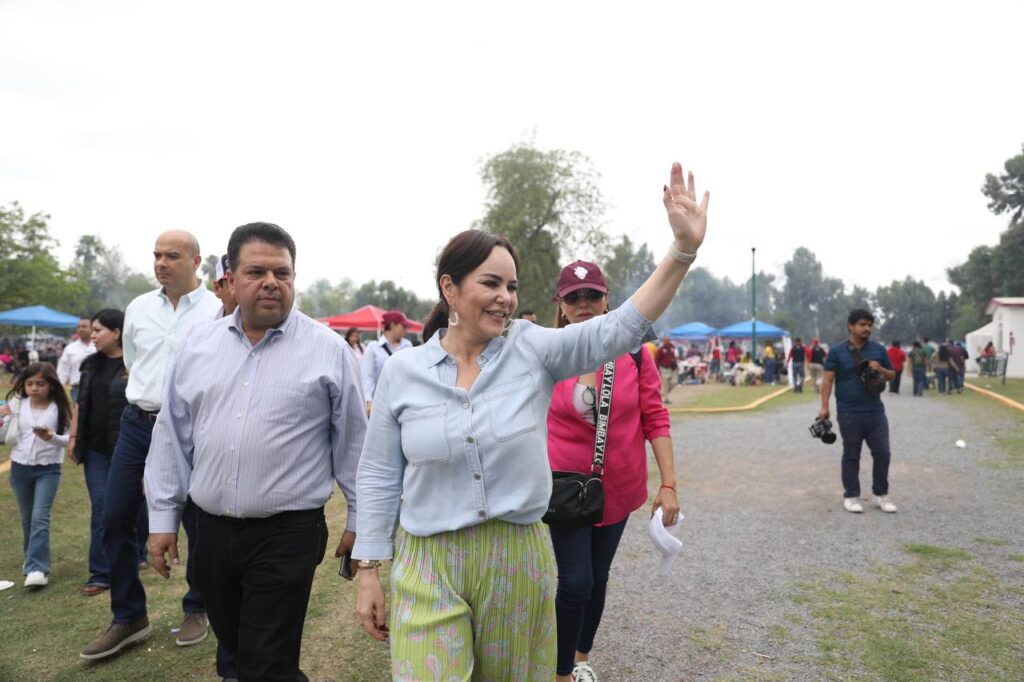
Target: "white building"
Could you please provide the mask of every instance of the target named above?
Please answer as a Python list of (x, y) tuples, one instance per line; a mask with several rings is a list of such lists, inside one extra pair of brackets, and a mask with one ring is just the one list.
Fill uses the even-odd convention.
[(992, 299), (986, 307), (985, 313), (992, 316), (992, 339), (997, 353), (1001, 354), (1005, 353), (1009, 354), (1006, 377), (1024, 378), (1024, 348), (1020, 349), (1014, 348), (1020, 339), (1024, 339), (1024, 297), (998, 297)]

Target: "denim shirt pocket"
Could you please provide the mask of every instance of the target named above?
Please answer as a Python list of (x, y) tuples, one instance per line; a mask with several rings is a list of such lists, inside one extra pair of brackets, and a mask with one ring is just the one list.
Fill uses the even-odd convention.
[(398, 418), (401, 432), (401, 443), (403, 452), (409, 464), (414, 465), (447, 462), (452, 455), (447, 430), (447, 405), (442, 403), (434, 405), (407, 409), (402, 411)]
[(537, 421), (533, 403), (537, 390), (532, 377), (528, 374), (507, 383), (496, 386), (483, 392), (484, 397), (489, 413), (492, 431), (497, 441), (506, 441), (537, 428)]

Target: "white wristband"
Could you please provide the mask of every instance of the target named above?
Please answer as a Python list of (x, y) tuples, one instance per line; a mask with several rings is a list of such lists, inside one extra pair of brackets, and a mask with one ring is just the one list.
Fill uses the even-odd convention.
[(696, 260), (696, 254), (690, 254), (683, 252), (676, 248), (674, 244), (671, 244), (669, 251), (669, 256), (682, 265), (690, 265)]

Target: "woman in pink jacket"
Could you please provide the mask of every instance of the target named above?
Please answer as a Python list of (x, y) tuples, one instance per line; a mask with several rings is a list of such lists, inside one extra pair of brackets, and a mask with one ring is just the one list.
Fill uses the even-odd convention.
[[(673, 525), (679, 513), (669, 416), (660, 398), (661, 382), (657, 367), (648, 352), (642, 348), (637, 353), (621, 355), (616, 361), (603, 474), (605, 497), (602, 522), (581, 528), (552, 525), (550, 530), (558, 568), (558, 584), (556, 596), (557, 637), (557, 681), (591, 682), (597, 678), (588, 660), (603, 611), (609, 570), (630, 513), (641, 507), (648, 498), (648, 473), (645, 441), (651, 442), (662, 480), (651, 511), (662, 508), (664, 525)], [(548, 452), (552, 470), (589, 473), (593, 463), (597, 413), (596, 397), (602, 374), (600, 370), (555, 384), (548, 417)], [(558, 311), (555, 324), (559, 327), (580, 322), (608, 312), (607, 283), (598, 265), (579, 260), (562, 269), (557, 286)]]

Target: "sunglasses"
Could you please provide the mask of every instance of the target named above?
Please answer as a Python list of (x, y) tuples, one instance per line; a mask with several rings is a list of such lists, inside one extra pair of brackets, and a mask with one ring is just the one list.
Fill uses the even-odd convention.
[(563, 301), (571, 305), (573, 305), (579, 302), (581, 298), (589, 302), (599, 302), (605, 295), (604, 293), (596, 290), (583, 288), (576, 290), (562, 297)]

